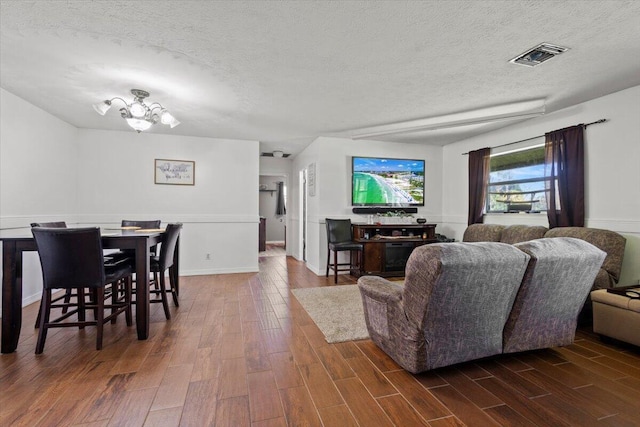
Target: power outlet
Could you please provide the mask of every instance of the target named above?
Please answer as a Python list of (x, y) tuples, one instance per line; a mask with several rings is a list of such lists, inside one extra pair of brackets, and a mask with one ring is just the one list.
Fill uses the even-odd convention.
[(205, 256), (205, 260), (211, 260), (211, 254), (209, 253), (208, 252)]

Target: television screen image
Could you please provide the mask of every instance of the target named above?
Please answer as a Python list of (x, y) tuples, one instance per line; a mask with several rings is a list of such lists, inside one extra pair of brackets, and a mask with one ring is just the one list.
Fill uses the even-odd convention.
[(353, 156), (352, 161), (352, 206), (424, 206), (424, 173), (425, 161), (416, 159), (406, 159), (359, 157)]

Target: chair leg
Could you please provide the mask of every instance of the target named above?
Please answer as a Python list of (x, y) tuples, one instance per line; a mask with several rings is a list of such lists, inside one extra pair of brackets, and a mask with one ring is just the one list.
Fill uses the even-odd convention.
[(331, 251), (328, 247), (327, 250), (327, 256), (326, 269), (326, 273), (325, 277), (328, 277), (329, 273), (330, 259), (330, 255)]
[[(85, 295), (84, 288), (77, 288), (78, 310), (77, 314), (79, 322), (86, 322), (86, 299)], [(84, 324), (79, 325), (79, 329), (84, 329)], [(97, 314), (94, 310), (94, 319)]]
[(40, 308), (40, 320), (38, 336), (35, 354), (41, 354), (43, 351), (46, 339), (48, 328), (48, 324), (50, 316), (51, 302), (51, 290), (49, 289), (47, 290), (43, 289), (42, 298)]
[(337, 284), (338, 276), (338, 251), (334, 251), (334, 284)]
[(159, 290), (159, 285), (158, 272), (153, 272), (153, 276), (152, 283), (154, 284), (154, 288), (155, 290)]
[(103, 335), (104, 323), (104, 285), (103, 287), (97, 288), (95, 294), (96, 298), (95, 302), (97, 306), (96, 321), (97, 332), (96, 341), (96, 350), (101, 350), (102, 348)]
[(42, 300), (41, 300), (37, 315), (34, 327), (37, 329), (40, 325), (42, 308)]
[[(111, 290), (111, 313), (112, 315), (116, 312), (118, 308), (117, 306), (119, 302), (119, 297), (121, 282), (120, 280), (110, 284)], [(115, 324), (117, 320), (117, 316), (114, 316), (109, 323)]]
[(172, 272), (170, 267), (169, 272), (169, 279), (170, 291), (172, 295), (175, 307), (179, 307), (178, 292), (177, 285), (176, 287), (175, 281), (175, 277), (174, 272)]
[(132, 279), (130, 275), (129, 277), (125, 278), (124, 289), (124, 298), (127, 305), (125, 313), (125, 317), (127, 326), (132, 326)]
[(160, 294), (165, 315), (166, 319), (170, 319), (171, 317), (170, 311), (169, 311), (167, 295), (165, 280), (165, 276), (164, 272), (160, 274)]

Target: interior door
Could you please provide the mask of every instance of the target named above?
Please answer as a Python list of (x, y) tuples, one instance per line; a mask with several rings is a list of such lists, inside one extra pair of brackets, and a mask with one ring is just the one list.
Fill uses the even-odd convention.
[(303, 169), (300, 174), (301, 203), (300, 205), (301, 209), (300, 215), (301, 221), (301, 227), (300, 234), (301, 238), (300, 247), (302, 251), (302, 258), (306, 263), (307, 257), (306, 243), (307, 237), (307, 169)]

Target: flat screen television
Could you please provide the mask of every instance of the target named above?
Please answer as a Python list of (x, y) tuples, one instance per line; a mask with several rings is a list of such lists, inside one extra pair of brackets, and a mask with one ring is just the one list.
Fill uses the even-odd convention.
[(394, 206), (403, 207), (412, 206), (424, 206), (424, 199), (425, 177), (424, 173), (425, 161), (418, 159), (404, 159), (373, 157), (354, 157), (352, 159), (352, 206)]

